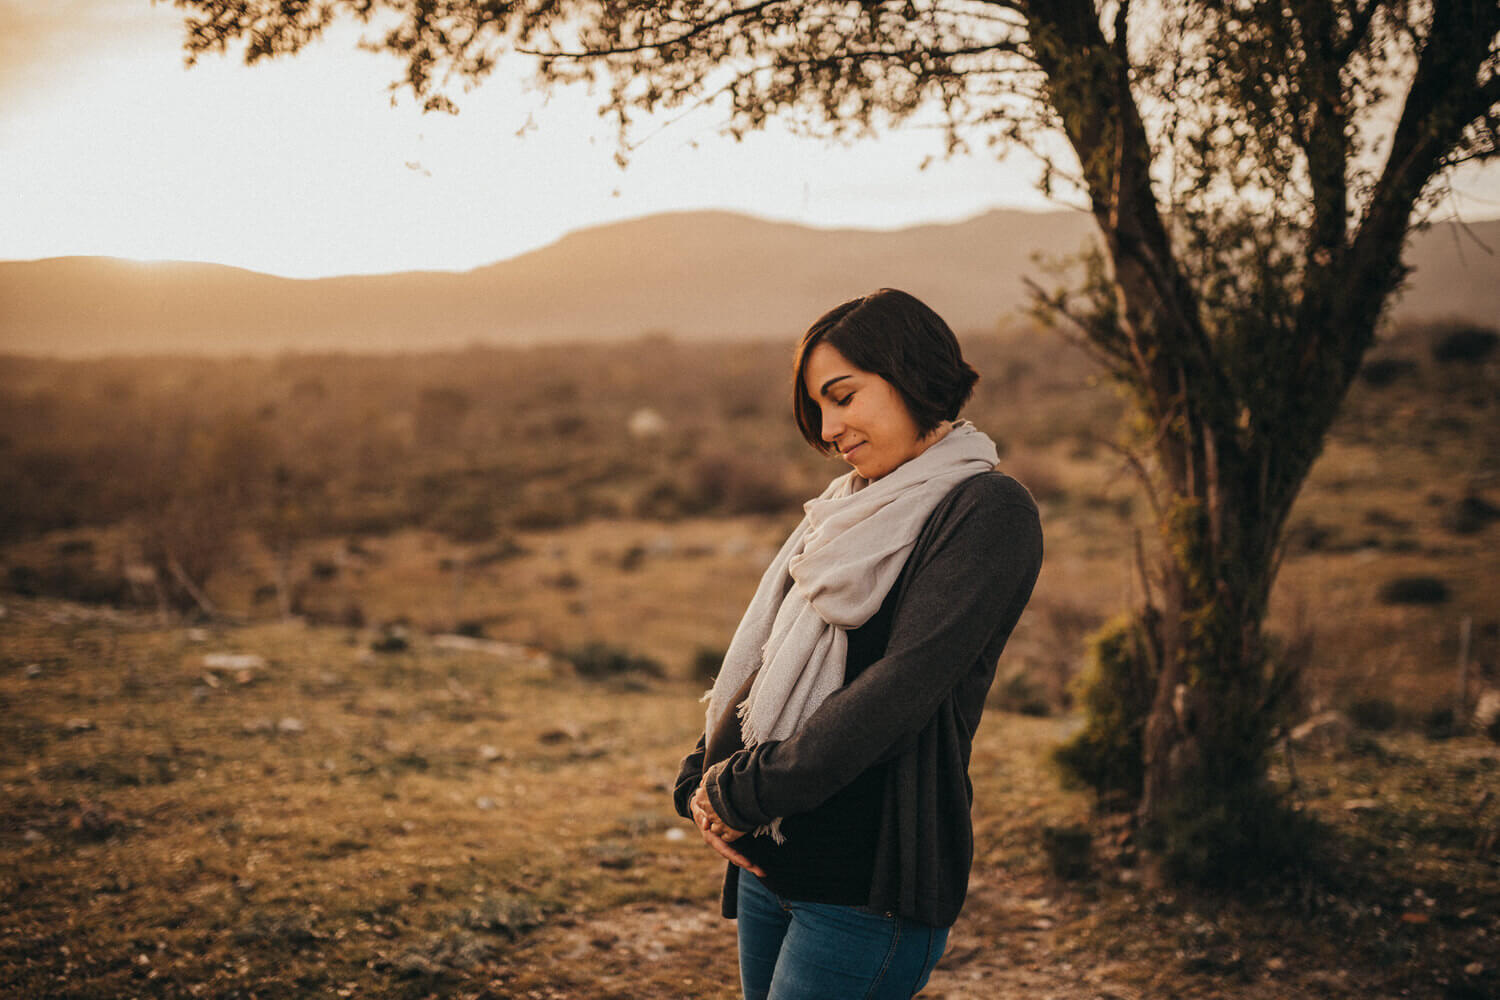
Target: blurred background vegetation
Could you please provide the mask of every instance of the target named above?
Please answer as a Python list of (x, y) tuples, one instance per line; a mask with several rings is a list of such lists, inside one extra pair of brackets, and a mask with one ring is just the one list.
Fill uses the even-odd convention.
[[(842, 468), (806, 447), (788, 417), (789, 345), (774, 342), (684, 343), (656, 333), (633, 342), (391, 355), (330, 354), (232, 358), (140, 357), (71, 361), (10, 357), (0, 369), (0, 459), (11, 473), (0, 499), (0, 583), (16, 593), (249, 621), (289, 617), (374, 626), (397, 619), (437, 632), (464, 626), (557, 645), (624, 639), (579, 610), (593, 577), (637, 573), (663, 541), (640, 530), (602, 565), (562, 566), (556, 533), (606, 524), (661, 525), (703, 521), (752, 525), (729, 555), (749, 562), (799, 515), (800, 505)], [(1498, 622), (1489, 596), (1500, 573), (1489, 539), (1500, 505), (1495, 332), (1471, 325), (1430, 325), (1393, 331), (1372, 354), (1290, 523), (1276, 627), (1324, 638), (1313, 686), (1329, 698), (1347, 691), (1393, 699), (1405, 717), (1420, 718), (1450, 701), (1458, 622), (1468, 615), (1477, 670), (1494, 672)], [(1115, 443), (1125, 408), (1081, 353), (1046, 335), (1014, 330), (964, 338), (982, 380), (966, 415), (998, 440), (1004, 463), (1041, 501), (1050, 542), (1035, 628), (1020, 638), (1049, 651), (998, 687), (998, 697), (1039, 710), (1066, 707), (1088, 633), (1132, 600), (1134, 547), (1153, 544), (1138, 487)], [(726, 641), (747, 579), (717, 588), (724, 610), (695, 635), (656, 640), (649, 652), (679, 673)], [(515, 589), (485, 588), (486, 577), (550, 554), (527, 632), (515, 611)], [(441, 597), (426, 605), (398, 596), (420, 561)], [(1384, 608), (1431, 615), (1424, 633)], [(1400, 629), (1413, 652), (1396, 656), (1390, 644)], [(1326, 614), (1350, 586), (1350, 611)], [(409, 558), (397, 542), (421, 538)], [(537, 615), (557, 621), (537, 632)]]

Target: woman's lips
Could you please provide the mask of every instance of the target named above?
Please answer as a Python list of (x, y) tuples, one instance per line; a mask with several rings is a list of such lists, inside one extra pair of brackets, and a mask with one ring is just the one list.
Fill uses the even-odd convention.
[(865, 442), (861, 442), (846, 450), (841, 453), (843, 458), (847, 460), (860, 448), (864, 446)]

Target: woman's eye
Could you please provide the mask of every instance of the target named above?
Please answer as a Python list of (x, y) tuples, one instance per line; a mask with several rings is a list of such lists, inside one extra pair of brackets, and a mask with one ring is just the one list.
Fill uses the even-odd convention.
[(848, 404), (854, 394), (855, 393), (851, 393), (841, 398), (835, 399), (836, 405), (843, 407)]

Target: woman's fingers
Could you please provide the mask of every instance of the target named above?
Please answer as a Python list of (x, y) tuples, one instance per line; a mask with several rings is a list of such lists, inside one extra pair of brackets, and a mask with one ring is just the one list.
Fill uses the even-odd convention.
[(701, 785), (695, 792), (690, 801), (690, 808), (696, 824), (704, 831), (709, 830), (712, 824), (719, 821)]
[(729, 846), (729, 842), (735, 840), (744, 835), (743, 831), (735, 830), (729, 827), (716, 815), (704, 789), (700, 786), (690, 800), (690, 811), (706, 843), (730, 862), (763, 877), (764, 871), (752, 863), (743, 855)]
[(700, 828), (713, 832), (727, 842), (742, 836), (743, 832), (732, 829), (717, 815), (701, 784), (695, 792), (690, 804), (695, 818)]
[(713, 833), (705, 831), (703, 835), (706, 842), (718, 853), (732, 863), (761, 877), (765, 877), (765, 872), (739, 852), (730, 847), (728, 843)]

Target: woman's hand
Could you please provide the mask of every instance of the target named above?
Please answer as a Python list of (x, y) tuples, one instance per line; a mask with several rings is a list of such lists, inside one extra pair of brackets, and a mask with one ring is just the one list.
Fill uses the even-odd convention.
[(729, 846), (732, 841), (744, 836), (744, 832), (728, 827), (716, 813), (706, 793), (704, 786), (700, 783), (689, 803), (693, 818), (707, 844), (732, 863), (764, 878), (765, 872), (740, 853)]

